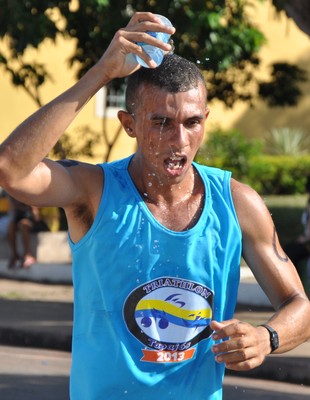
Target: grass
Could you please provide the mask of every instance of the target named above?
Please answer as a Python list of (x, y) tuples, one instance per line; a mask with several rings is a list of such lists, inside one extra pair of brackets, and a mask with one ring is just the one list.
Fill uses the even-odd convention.
[(302, 233), (303, 229), (301, 222), (301, 217), (302, 213), (306, 206), (307, 199), (307, 195), (284, 195), (282, 196), (264, 196), (263, 199), (271, 214), (275, 224), (279, 237), (281, 243), (283, 244), (291, 241), (295, 239), (298, 235)]

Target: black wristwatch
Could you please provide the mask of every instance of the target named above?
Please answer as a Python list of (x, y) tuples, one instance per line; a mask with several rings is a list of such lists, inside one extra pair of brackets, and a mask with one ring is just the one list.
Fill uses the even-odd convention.
[(270, 335), (270, 337), (271, 353), (278, 349), (279, 345), (279, 339), (278, 334), (272, 327), (267, 324), (263, 324), (259, 326), (261, 326), (265, 327), (268, 331)]

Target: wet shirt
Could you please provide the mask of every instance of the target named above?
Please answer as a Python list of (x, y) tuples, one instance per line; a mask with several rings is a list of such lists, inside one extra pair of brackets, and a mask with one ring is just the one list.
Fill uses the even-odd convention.
[(142, 199), (128, 173), (129, 158), (115, 162), (102, 164), (105, 177), (105, 186), (96, 218), (88, 233), (76, 244), (70, 242), (73, 258), (73, 279), (75, 296), (71, 383), (71, 400), (98, 400), (105, 399), (176, 400), (217, 400), (222, 398), (223, 365), (216, 363), (211, 348), (214, 343), (211, 337), (210, 320), (215, 319), (219, 321), (232, 318), (237, 298), (241, 249), (241, 233), (231, 197), (229, 172), (194, 164), (204, 183), (205, 189), (205, 204), (198, 222), (191, 229), (181, 232), (174, 232), (161, 225), (153, 216)]

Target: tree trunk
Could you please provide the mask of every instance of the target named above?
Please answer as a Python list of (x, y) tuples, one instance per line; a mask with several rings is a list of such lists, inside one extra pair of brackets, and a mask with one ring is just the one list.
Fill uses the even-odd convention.
[(288, 16), (292, 18), (300, 29), (310, 36), (310, 1), (308, 0), (286, 0), (283, 2), (283, 6)]

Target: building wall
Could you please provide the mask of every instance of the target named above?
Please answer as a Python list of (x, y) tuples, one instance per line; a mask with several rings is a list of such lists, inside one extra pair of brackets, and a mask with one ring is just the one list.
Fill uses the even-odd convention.
[(266, 79), (270, 64), (274, 62), (283, 62), (294, 63), (307, 71), (309, 81), (301, 84), (301, 89), (303, 93), (303, 97), (296, 107), (270, 107), (263, 101), (256, 101), (253, 108), (243, 103), (236, 104), (233, 109), (229, 109), (215, 101), (210, 105), (211, 111), (208, 130), (220, 126), (224, 129), (228, 129), (232, 127), (238, 128), (249, 137), (263, 137), (267, 131), (274, 127), (283, 127), (300, 128), (310, 135), (310, 38), (298, 28), (293, 20), (287, 19), (283, 12), (277, 16), (269, 0), (260, 4), (256, 1), (252, 11), (252, 17), (254, 22), (263, 32), (267, 38), (267, 42), (260, 52), (262, 62), (258, 72), (260, 79)]
[[(41, 46), (38, 52), (31, 50), (27, 52), (27, 58), (29, 61), (33, 60), (44, 63), (52, 76), (52, 80), (48, 80), (40, 91), (41, 100), (44, 105), (63, 91), (73, 85), (76, 80), (76, 69), (70, 68), (67, 60), (74, 51), (74, 42), (68, 40), (58, 39), (55, 44), (48, 40)], [(24, 90), (11, 84), (9, 75), (1, 73), (0, 76), (0, 108), (1, 112), (0, 127), (0, 141), (3, 141), (10, 133), (13, 129), (32, 113), (37, 110), (38, 106)], [(77, 118), (67, 130), (73, 138), (79, 129), (88, 126), (94, 131), (98, 132), (102, 132), (102, 118), (96, 117), (96, 100), (94, 97), (85, 107)], [(133, 152), (135, 147), (134, 140), (129, 138), (123, 131), (121, 137), (111, 155), (111, 158), (117, 158)], [(119, 125), (115, 114), (115, 118), (110, 118), (107, 122), (112, 138)], [(96, 148), (96, 162), (102, 161), (104, 154), (104, 145), (102, 140)]]
[[(219, 126), (225, 129), (237, 127), (250, 137), (259, 137), (272, 127), (297, 127), (309, 132), (310, 122), (309, 108), (310, 104), (310, 81), (303, 85), (304, 96), (298, 107), (288, 108), (270, 108), (260, 101), (255, 104), (255, 108), (250, 108), (247, 104), (239, 103), (232, 109), (225, 108), (221, 103), (214, 101), (210, 105), (211, 112), (207, 127), (207, 132)], [(310, 80), (310, 42), (309, 37), (299, 30), (293, 21), (287, 19), (284, 15), (276, 16), (269, 0), (261, 3), (254, 0), (255, 5), (252, 10), (252, 18), (264, 33), (268, 41), (261, 53), (262, 65), (257, 72), (264, 78), (269, 64), (276, 61), (283, 61), (295, 63), (308, 70)], [(47, 40), (40, 48), (38, 53), (32, 50), (27, 53), (29, 60), (36, 60), (47, 65), (53, 79), (44, 85), (41, 91), (42, 101), (46, 103), (75, 82), (75, 70), (69, 67), (67, 60), (74, 51), (74, 45), (73, 41), (58, 40), (55, 44)], [(0, 142), (20, 123), (29, 115), (37, 109), (36, 103), (20, 88), (16, 88), (10, 83), (8, 74), (0, 73), (0, 108), (1, 112), (0, 127)], [(96, 116), (95, 108), (97, 107), (93, 98), (87, 105), (68, 130), (73, 137), (79, 127), (88, 126), (95, 131), (101, 132), (102, 126), (102, 119)], [(116, 146), (111, 155), (111, 160), (133, 153), (136, 143), (123, 132)], [(104, 156), (104, 143), (101, 141), (96, 148), (96, 162), (102, 160)], [(118, 121), (111, 117), (108, 121), (109, 130), (113, 136), (118, 127)], [(1, 42), (0, 46), (5, 46)]]

